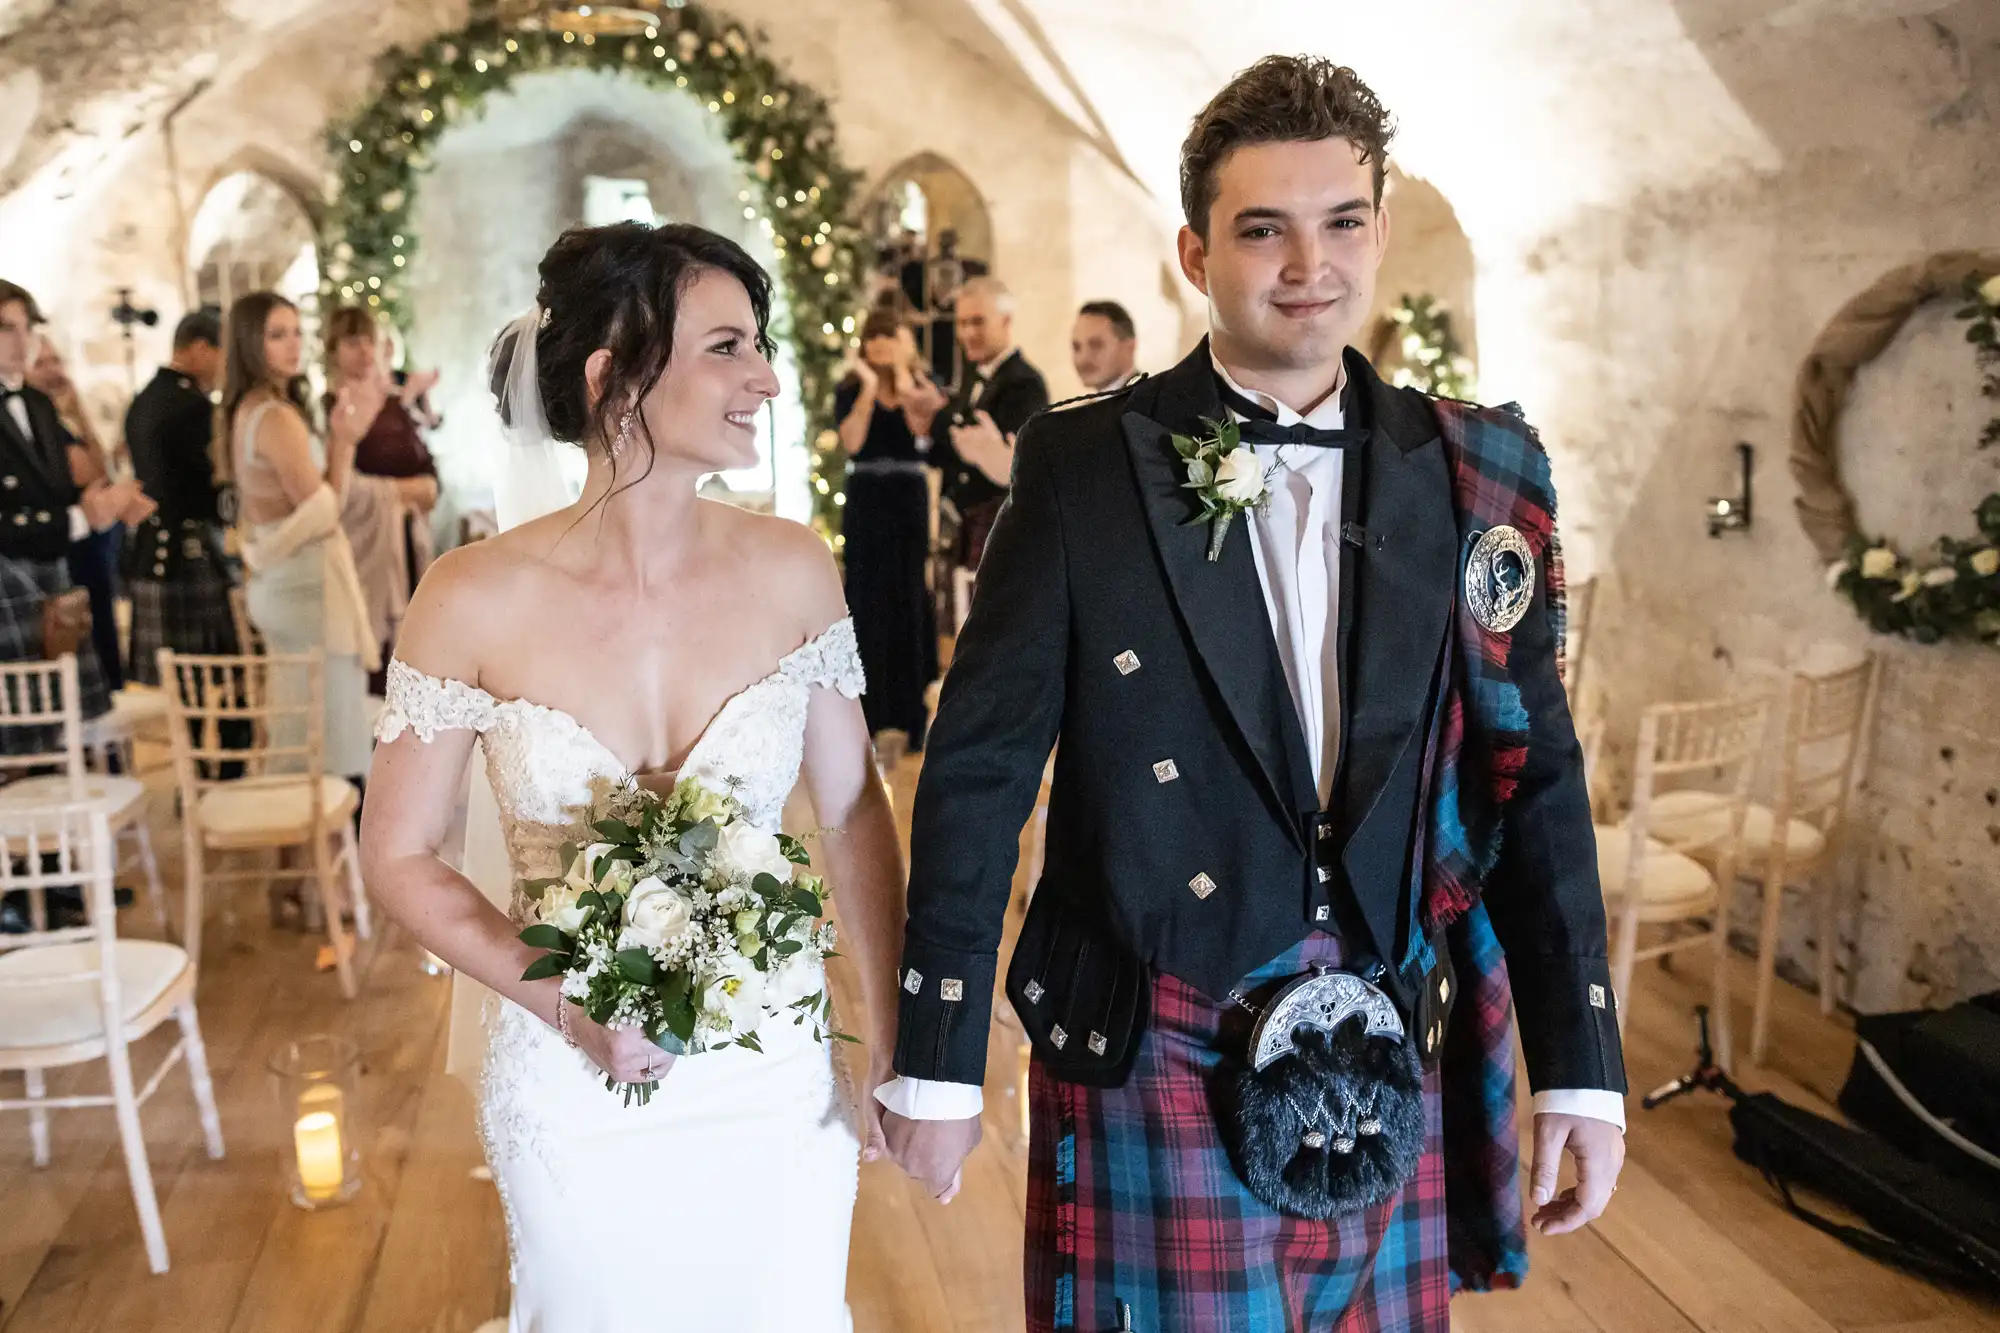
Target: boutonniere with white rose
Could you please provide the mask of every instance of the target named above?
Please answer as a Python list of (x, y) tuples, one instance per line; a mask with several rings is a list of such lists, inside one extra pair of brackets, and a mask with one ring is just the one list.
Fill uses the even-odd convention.
[(1271, 479), (1258, 460), (1254, 448), (1242, 441), (1240, 426), (1234, 421), (1203, 420), (1209, 432), (1202, 436), (1172, 435), (1170, 440), (1188, 474), (1182, 488), (1194, 491), (1202, 509), (1188, 522), (1210, 524), (1207, 558), (1210, 562), (1218, 561), (1229, 530), (1237, 516), (1261, 508), (1268, 500)]
[[(535, 919), (518, 937), (545, 952), (523, 974), (524, 981), (560, 976), (562, 996), (603, 1026), (638, 1029), (668, 1053), (684, 1055), (735, 1045), (761, 1052), (757, 1031), (766, 1018), (788, 1011), (818, 1039), (855, 1040), (834, 1030), (822, 963), (834, 954), (835, 928), (822, 919), (828, 893), (800, 842), (754, 825), (738, 800), (689, 778), (667, 796), (631, 787), (594, 805), (588, 827), (600, 841), (562, 846), (563, 875), (522, 882)], [(644, 1105), (658, 1082), (621, 1085), (608, 1076), (606, 1087)]]

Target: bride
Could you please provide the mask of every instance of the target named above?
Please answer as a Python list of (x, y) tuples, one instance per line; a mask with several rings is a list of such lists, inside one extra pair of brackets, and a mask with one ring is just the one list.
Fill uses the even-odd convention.
[[(883, 1152), (873, 1088), (890, 1075), (904, 878), (891, 807), (873, 766), (853, 629), (826, 544), (801, 525), (697, 499), (702, 475), (754, 463), (756, 417), (779, 387), (769, 362), (770, 279), (738, 245), (697, 227), (625, 224), (566, 232), (542, 260), (537, 307), (503, 333), (494, 353), (501, 414), (516, 439), (546, 435), (586, 450), (589, 478), (577, 503), (441, 558), (417, 589), (392, 665), (361, 837), (369, 890), (425, 947), (504, 998), (491, 1019), (480, 1093), (480, 1131), (506, 1215), (513, 1281), (512, 1333), (630, 1333), (646, 1329), (836, 1332), (848, 1326), (843, 1297), (858, 1158)], [(557, 980), (519, 980), (539, 952), (517, 941), (525, 904), (517, 895), (511, 920), (440, 857), (474, 741), (480, 741), (516, 877), (557, 876), (561, 843), (588, 840), (580, 824), (594, 791), (623, 782), (669, 790), (678, 775), (734, 791), (759, 825), (774, 833), (801, 770), (821, 834), (814, 861), (833, 887), (844, 949), (856, 961), (867, 1022), (845, 1024), (865, 1041), (867, 1078), (851, 1095), (840, 1088), (830, 1049), (785, 1016), (763, 1026), (760, 1053), (736, 1046), (676, 1060), (633, 1031), (605, 1029), (559, 998)], [(662, 1079), (649, 1105), (629, 1107), (604, 1087), (604, 1074), (623, 1082)]]

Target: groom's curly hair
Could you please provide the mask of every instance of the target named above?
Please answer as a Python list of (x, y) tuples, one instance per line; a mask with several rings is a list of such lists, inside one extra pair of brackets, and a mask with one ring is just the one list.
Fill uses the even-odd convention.
[(1395, 133), (1395, 122), (1357, 72), (1323, 57), (1272, 55), (1243, 70), (1198, 113), (1180, 152), (1180, 187), (1187, 226), (1206, 240), (1220, 171), (1227, 157), (1238, 148), (1266, 143), (1309, 142), (1338, 138), (1350, 141), (1372, 167), (1374, 203), (1379, 207), (1382, 198), (1388, 148)]
[[(543, 413), (553, 438), (588, 448), (608, 449), (629, 406), (644, 400), (670, 368), (680, 296), (702, 272), (718, 271), (738, 279), (749, 296), (756, 322), (758, 347), (767, 357), (775, 349), (769, 334), (772, 288), (770, 277), (742, 247), (722, 235), (694, 225), (625, 223), (571, 229), (562, 234), (540, 262), (537, 301), (544, 313), (536, 338), (537, 382)], [(512, 423), (506, 380), (516, 334), (511, 327), (494, 346), (492, 386), (503, 423)], [(585, 372), (585, 363), (599, 349), (609, 349), (612, 358), (599, 393), (592, 399)], [(645, 466), (628, 486), (649, 473), (657, 450), (642, 412), (635, 419), (635, 436), (645, 442)]]

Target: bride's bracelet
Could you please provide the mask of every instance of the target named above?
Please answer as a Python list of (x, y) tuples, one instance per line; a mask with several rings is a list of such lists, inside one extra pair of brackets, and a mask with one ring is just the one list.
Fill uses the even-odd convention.
[(559, 994), (556, 1015), (555, 1027), (567, 1045), (572, 1049), (579, 1049), (578, 1044), (570, 1029), (570, 1003), (567, 998)]

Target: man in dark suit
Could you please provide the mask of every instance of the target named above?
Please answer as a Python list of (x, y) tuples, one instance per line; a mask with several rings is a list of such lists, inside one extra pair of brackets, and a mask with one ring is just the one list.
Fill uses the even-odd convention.
[[(1046, 861), (1009, 970), (1007, 992), (1034, 1046), (1025, 1270), (1029, 1329), (1274, 1330), (1298, 1326), (1446, 1330), (1451, 1289), (1515, 1285), (1527, 1270), (1512, 1085), (1514, 1017), (1534, 1091), (1534, 1222), (1550, 1234), (1578, 1229), (1604, 1209), (1623, 1161), (1623, 1068), (1583, 767), (1559, 673), (1561, 576), (1546, 455), (1517, 417), (1387, 386), (1350, 346), (1368, 315), (1389, 224), (1381, 201), (1389, 118), (1354, 72), (1316, 58), (1270, 58), (1244, 72), (1199, 115), (1183, 149), (1182, 270), (1209, 303), (1210, 337), (1175, 369), (1029, 425), (942, 698), (916, 800), (896, 1079), (879, 1091), (891, 1152), (944, 1199), (976, 1140), (997, 953), (1022, 828), (1054, 746)], [(1308, 1103), (1264, 1101), (1251, 1122), (1250, 1037), (1281, 988), (1322, 983), (1322, 968), (1393, 1009), (1382, 1030), (1419, 1074), (1325, 1083), (1288, 1022), (1275, 1033)], [(1408, 1156), (1360, 1202), (1298, 1203), (1392, 1134), (1352, 1096), (1393, 1098)], [(1532, 599), (1498, 586), (1495, 550), (1523, 563)], [(1578, 1185), (1555, 1191), (1563, 1153), (1576, 1159)]]
[[(32, 295), (16, 284), (0, 280), (0, 455), (0, 556), (7, 556), (26, 581), (15, 581), (25, 592), (0, 599), (0, 660), (24, 660), (42, 656), (41, 605), (72, 586), (66, 560), (72, 543), (121, 521), (138, 522), (153, 508), (136, 482), (112, 483), (101, 479), (81, 488), (73, 477), (69, 453), (72, 438), (62, 425), (53, 401), (25, 381), (42, 317)], [(82, 708), (86, 719), (109, 710), (109, 693), (93, 642), (87, 636), (77, 649)]]
[(172, 359), (135, 398), (126, 415), (125, 436), (137, 479), (159, 503), (159, 512), (136, 529), (128, 551), (127, 578), (134, 607), (127, 675), (146, 684), (159, 684), (156, 654), (162, 648), (193, 654), (232, 654), (239, 651), (228, 599), (234, 580), (223, 550), (225, 488), (215, 480), (211, 446), (215, 408), (210, 398), (222, 375), (221, 320), (217, 310), (206, 308), (186, 314), (175, 329)]
[(1131, 315), (1118, 301), (1097, 300), (1085, 303), (1080, 309), (1073, 326), (1071, 344), (1073, 367), (1084, 388), (1090, 393), (1100, 393), (1130, 386), (1145, 376), (1136, 367), (1136, 327)]
[(983, 276), (970, 279), (958, 292), (955, 310), (956, 328), (968, 371), (953, 396), (919, 435), (919, 445), (943, 473), (943, 496), (957, 511), (960, 523), (959, 563), (974, 571), (979, 567), (988, 534), (1007, 491), (1015, 438), (1030, 418), (1050, 404), (1043, 375), (1027, 361), (1013, 341), (1014, 297), (998, 278)]

